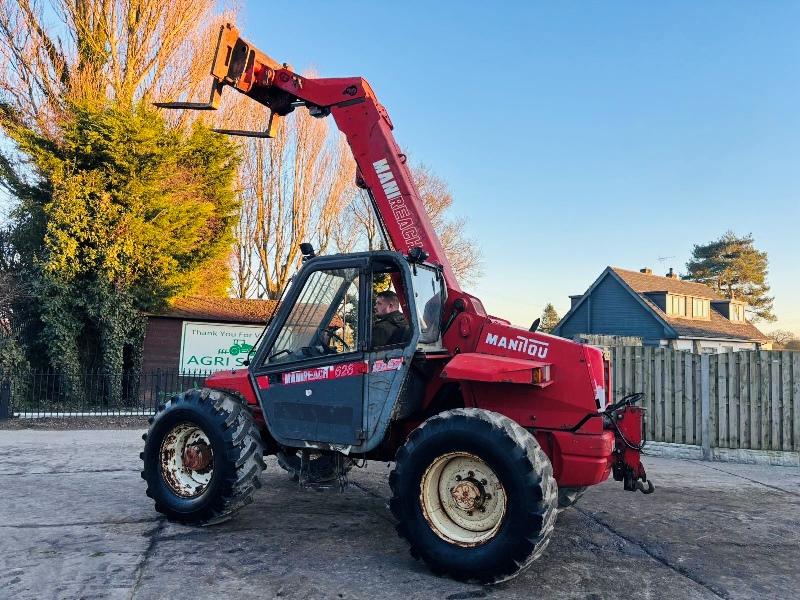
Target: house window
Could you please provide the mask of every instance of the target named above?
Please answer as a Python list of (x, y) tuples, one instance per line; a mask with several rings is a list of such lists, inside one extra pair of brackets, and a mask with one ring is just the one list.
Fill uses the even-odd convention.
[(687, 299), (685, 296), (681, 296), (669, 295), (669, 313), (671, 316), (686, 317), (687, 315)]
[(693, 317), (699, 319), (709, 319), (710, 301), (705, 299), (699, 298), (692, 298)]

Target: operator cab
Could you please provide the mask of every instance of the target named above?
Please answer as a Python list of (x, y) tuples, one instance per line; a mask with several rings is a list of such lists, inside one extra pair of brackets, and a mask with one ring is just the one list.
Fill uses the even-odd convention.
[[(441, 341), (441, 316), (444, 293), (441, 271), (429, 265), (410, 263), (410, 286), (404, 285), (401, 272), (394, 261), (375, 259), (372, 264), (371, 277), (373, 296), (373, 320), (371, 346), (376, 349), (389, 344), (382, 344), (385, 337), (377, 335), (382, 321), (381, 315), (385, 305), (384, 297), (396, 296), (398, 304), (397, 311), (406, 325), (406, 335), (393, 337), (387, 341), (404, 345), (408, 340), (411, 332), (409, 318), (410, 312), (415, 311), (418, 331), (417, 350), (424, 352), (444, 351)], [(393, 321), (400, 322), (401, 318), (396, 315)]]
[(359, 452), (366, 452), (381, 441), (393, 413), (412, 411), (417, 403), (416, 385), (410, 379), (412, 360), (421, 353), (441, 352), (441, 313), (445, 298), (442, 271), (430, 265), (414, 263), (398, 252), (377, 252), (313, 257), (308, 259), (294, 279), (250, 366), (259, 394), (259, 400), (271, 433), (280, 444), (291, 447), (305, 447), (307, 441), (320, 448), (346, 444)]

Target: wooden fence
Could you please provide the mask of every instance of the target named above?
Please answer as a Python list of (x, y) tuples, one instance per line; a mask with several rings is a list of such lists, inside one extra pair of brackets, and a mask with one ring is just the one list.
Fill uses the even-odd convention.
[(612, 359), (612, 387), (615, 400), (628, 393), (641, 392), (645, 394), (643, 405), (647, 410), (647, 434), (649, 440), (723, 448), (766, 450), (800, 451), (800, 352), (782, 351), (747, 351), (718, 354), (698, 354), (663, 348), (637, 347), (610, 348)]

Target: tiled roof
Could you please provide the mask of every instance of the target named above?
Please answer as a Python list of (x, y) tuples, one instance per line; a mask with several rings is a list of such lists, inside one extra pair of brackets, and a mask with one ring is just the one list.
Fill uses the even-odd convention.
[(738, 323), (732, 322), (712, 308), (710, 312), (711, 321), (701, 321), (686, 319), (668, 318), (669, 323), (680, 337), (719, 337), (727, 339), (736, 339), (754, 341), (768, 341), (767, 337), (752, 324), (748, 322)]
[(196, 320), (243, 323), (255, 323), (262, 324), (266, 322), (277, 307), (277, 301), (193, 296), (177, 299), (165, 310), (152, 314), (156, 316), (175, 318), (185, 320)]
[[(154, 316), (188, 320), (195, 320), (219, 322), (244, 323), (265, 324), (277, 308), (278, 301), (229, 298), (205, 297), (194, 296), (174, 300), (166, 310), (150, 314)], [(339, 327), (344, 326), (341, 316), (335, 315), (330, 319), (330, 324)], [(327, 310), (327, 305), (321, 304), (315, 307), (321, 320)], [(314, 316), (313, 312), (305, 316), (310, 319)]]
[(704, 284), (698, 283), (656, 275), (627, 270), (612, 266), (613, 271), (618, 275), (635, 291), (640, 294), (652, 292), (664, 291), (677, 294), (706, 298), (712, 300), (721, 300), (725, 299), (708, 286)]
[(629, 285), (655, 313), (675, 330), (679, 337), (692, 338), (718, 338), (755, 341), (765, 341), (769, 339), (752, 324), (747, 322), (741, 323), (732, 322), (717, 311), (711, 306), (709, 321), (680, 318), (669, 316), (644, 294), (649, 292), (662, 291), (678, 294), (720, 300), (725, 300), (706, 285), (649, 274), (612, 267), (613, 271)]

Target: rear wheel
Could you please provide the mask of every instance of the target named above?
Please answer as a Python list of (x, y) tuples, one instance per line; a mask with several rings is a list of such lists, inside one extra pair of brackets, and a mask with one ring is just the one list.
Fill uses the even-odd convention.
[(264, 468), (263, 449), (258, 430), (247, 407), (236, 397), (221, 391), (208, 389), (195, 389), (175, 396), (161, 407), (150, 421), (150, 430), (144, 435), (145, 447), (140, 456), (145, 464), (141, 475), (147, 482), (147, 495), (154, 500), (156, 510), (174, 521), (195, 524), (210, 524), (227, 520), (240, 508), (251, 502), (253, 493), (260, 485), (260, 475)]
[(395, 469), (389, 477), (393, 495), (389, 505), (398, 522), (397, 531), (410, 543), (412, 555), (425, 561), (434, 572), (463, 580), (485, 583), (498, 583), (516, 576), (540, 556), (549, 542), (557, 514), (557, 487), (549, 460), (532, 435), (513, 421), (500, 414), (477, 409), (454, 409), (430, 418), (410, 435), (405, 445), (398, 450)]

